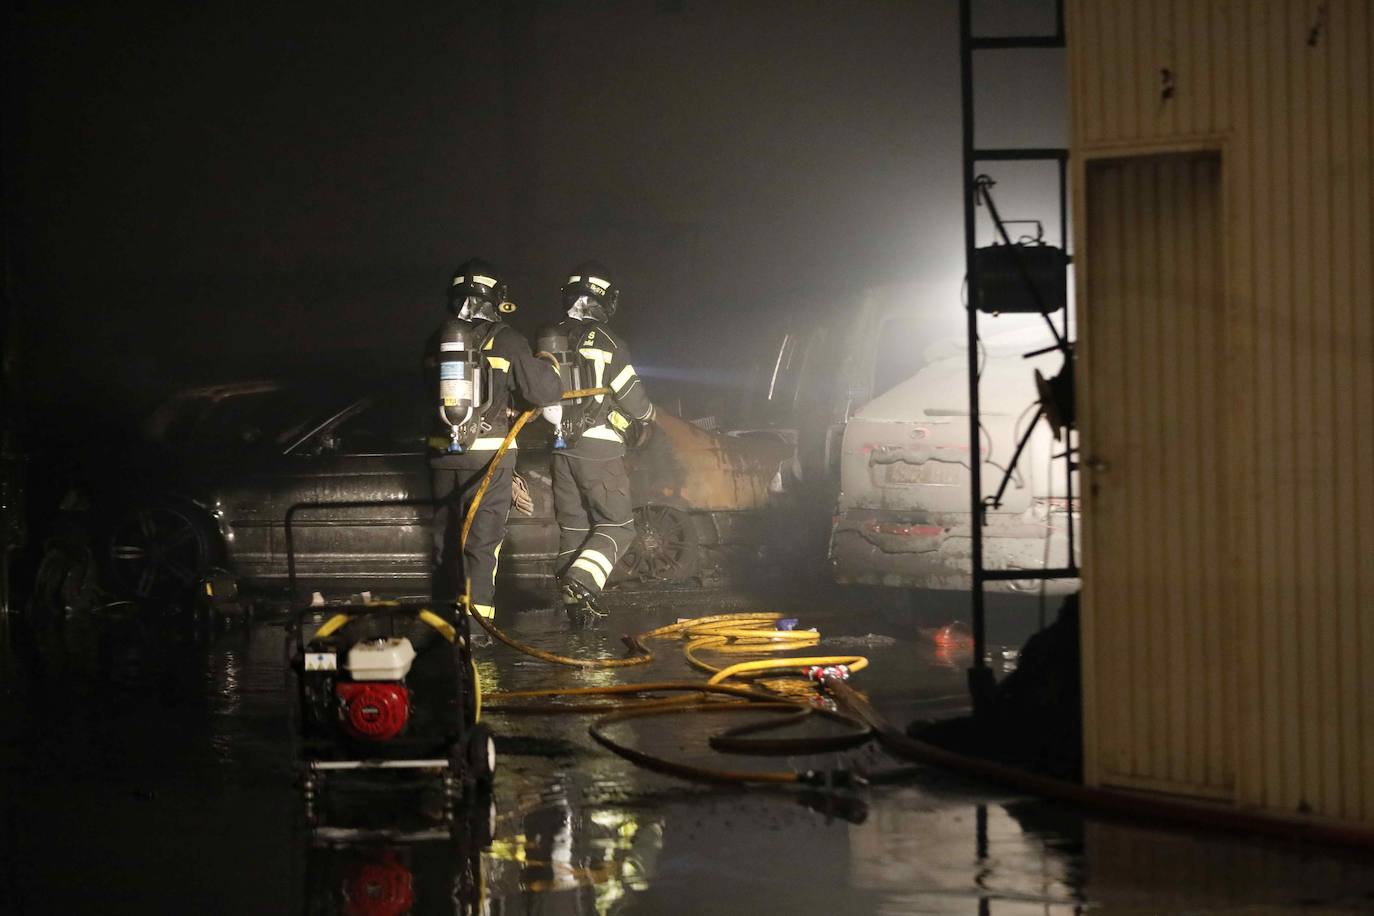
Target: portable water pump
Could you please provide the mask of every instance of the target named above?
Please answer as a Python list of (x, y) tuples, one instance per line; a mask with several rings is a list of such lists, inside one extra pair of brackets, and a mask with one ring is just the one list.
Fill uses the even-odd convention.
[[(317, 826), (321, 815), (315, 801), (331, 775), (339, 771), (409, 771), (438, 777), (448, 798), (456, 803), (488, 788), (494, 775), (495, 755), (492, 731), (480, 720), (481, 691), (472, 654), (470, 620), (461, 607), (435, 605), (427, 600), (375, 600), (367, 594), (321, 607), (303, 604), (294, 607), (288, 629), (288, 664), (294, 752), (308, 822)], [(429, 501), (412, 499), (369, 502), (302, 503), (288, 511), (286, 523), (288, 573), (292, 594), (297, 594), (291, 519), (300, 510), (427, 505)]]

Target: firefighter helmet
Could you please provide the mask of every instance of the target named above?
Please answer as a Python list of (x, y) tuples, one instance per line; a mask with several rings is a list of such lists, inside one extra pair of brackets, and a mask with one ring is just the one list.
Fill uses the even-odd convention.
[(570, 317), (603, 321), (609, 320), (615, 313), (618, 302), (619, 288), (612, 282), (610, 272), (600, 262), (586, 261), (574, 268), (562, 287), (563, 304)]
[(479, 258), (472, 258), (460, 265), (453, 275), (448, 294), (448, 306), (459, 318), (499, 321), (502, 314), (513, 310), (507, 286), (491, 263)]

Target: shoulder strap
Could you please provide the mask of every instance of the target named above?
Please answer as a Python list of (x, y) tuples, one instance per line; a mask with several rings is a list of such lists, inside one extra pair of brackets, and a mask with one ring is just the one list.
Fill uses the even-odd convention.
[(489, 327), (484, 333), (479, 347), (480, 351), (485, 352), (492, 343), (499, 332), (506, 326), (500, 322), (489, 322)]

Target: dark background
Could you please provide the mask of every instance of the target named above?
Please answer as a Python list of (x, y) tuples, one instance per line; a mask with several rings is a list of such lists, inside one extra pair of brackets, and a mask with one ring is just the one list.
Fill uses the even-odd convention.
[[(593, 256), (610, 264), (624, 290), (619, 321), (645, 373), (737, 384), (748, 365), (770, 360), (782, 320), (846, 308), (867, 285), (913, 280), (948, 305), (956, 327), (962, 261), (956, 0), (615, 0), (599, 3), (513, 1), (439, 4), (19, 3), (6, 13), (5, 168), (6, 290), (14, 308), (22, 392), (41, 423), (135, 408), (185, 382), (241, 378), (289, 367), (409, 365), (441, 313), (447, 276), (465, 256), (484, 255), (506, 270), (526, 332), (555, 317), (557, 283), (576, 261)], [(980, 126), (980, 143), (1063, 143), (1063, 82), (1054, 56), (1006, 60)], [(1048, 5), (1009, 0), (981, 6), (982, 32), (1049, 31)]]

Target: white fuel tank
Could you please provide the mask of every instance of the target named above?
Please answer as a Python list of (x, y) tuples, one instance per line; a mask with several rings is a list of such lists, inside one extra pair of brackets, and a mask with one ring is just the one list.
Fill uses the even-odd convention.
[(356, 643), (348, 652), (347, 667), (354, 680), (402, 680), (408, 673), (416, 654), (410, 640), (404, 637), (380, 637)]

